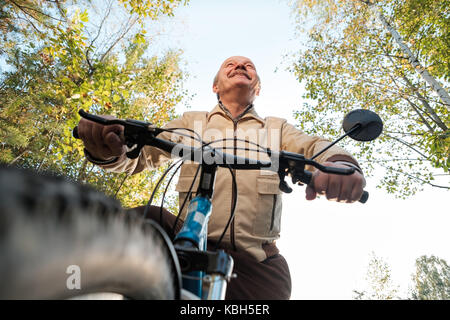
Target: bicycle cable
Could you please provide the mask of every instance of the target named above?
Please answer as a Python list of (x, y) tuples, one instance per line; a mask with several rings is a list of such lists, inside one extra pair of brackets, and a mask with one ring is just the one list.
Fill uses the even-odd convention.
[[(236, 177), (230, 165), (226, 164), (229, 170), (232, 177), (232, 199), (233, 199), (231, 213), (230, 211), (230, 216), (224, 229), (217, 243), (216, 242), (215, 250), (217, 250), (225, 235), (233, 220), (235, 216), (235, 211), (237, 203), (237, 194), (238, 194)], [(224, 138), (211, 141), (202, 145), (202, 149), (203, 148), (214, 143), (222, 142), (227, 141), (239, 141), (248, 143), (254, 145), (258, 147), (263, 150), (249, 149), (258, 152), (265, 152), (266, 154), (270, 152), (270, 150), (258, 144), (244, 139), (228, 138)], [(177, 222), (180, 218), (181, 213), (184, 208), (185, 204), (187, 200), (191, 195), (194, 182), (198, 174), (199, 168), (200, 170), (200, 165), (198, 165), (197, 170), (192, 183), (190, 187), (187, 195), (180, 209), (172, 229), (172, 235), (174, 235)], [(233, 193), (235, 195), (233, 198)]]
[[(194, 133), (196, 137), (178, 132), (177, 134), (183, 136), (193, 139), (202, 143), (202, 150), (207, 146), (215, 143), (229, 141), (239, 141), (254, 145), (261, 149), (239, 148), (234, 147), (232, 149), (259, 152), (263, 152), (270, 155), (270, 149), (264, 147), (256, 143), (244, 139), (226, 138), (214, 140), (207, 143), (203, 141), (198, 133), (191, 129), (185, 128), (171, 128), (169, 129), (162, 129), (167, 132), (174, 132), (177, 130), (185, 130)], [(237, 194), (238, 194), (236, 177), (230, 165), (227, 164), (228, 169), (232, 177), (232, 206), (229, 219), (218, 241), (215, 246), (215, 250), (217, 250), (225, 235), (233, 220), (234, 220), (237, 202)], [(160, 224), (162, 221), (162, 210), (164, 203), (163, 203), (167, 189), (176, 173), (184, 163), (184, 157), (176, 162), (167, 169), (159, 180), (146, 207), (144, 214), (144, 219), (147, 214), (152, 201), (153, 201), (154, 196), (162, 181), (173, 167), (182, 161), (182, 162), (175, 170), (166, 186), (163, 194), (159, 217), (160, 217)], [(191, 196), (194, 184), (199, 172), (200, 166), (199, 164), (185, 199), (180, 207), (179, 211), (171, 230), (172, 237), (174, 237), (176, 227), (187, 201)], [(231, 147), (226, 146), (220, 149), (230, 149)]]
[[(231, 174), (232, 178), (232, 200), (233, 198), (231, 213), (226, 225), (218, 241), (215, 246), (215, 250), (217, 250), (233, 220), (235, 216), (235, 211), (237, 203), (237, 194), (238, 194), (236, 177), (230, 165), (228, 163), (227, 166)], [(239, 141), (248, 143), (259, 147), (263, 151), (254, 149), (248, 149), (249, 151), (264, 152), (267, 154), (270, 153), (270, 149), (263, 147), (258, 144), (244, 139), (228, 138), (218, 139), (207, 143), (203, 146), (207, 146), (214, 143), (228, 141)], [(242, 149), (247, 150), (247, 148), (237, 148), (233, 147), (233, 149)], [(226, 145), (224, 149), (227, 149)]]
[(148, 212), (154, 197), (162, 181), (171, 169), (177, 164), (183, 160), (184, 159), (179, 159), (174, 163), (166, 170), (158, 181), (155, 187), (152, 192), (151, 196), (145, 208), (143, 218), (146, 219)]
[[(172, 170), (173, 167), (180, 162), (184, 162), (184, 158), (182, 158), (178, 160), (173, 164), (166, 170), (158, 181), (145, 208), (144, 213), (144, 219), (146, 218), (152, 202), (155, 195), (161, 183), (170, 170)], [(198, 141), (202, 143), (202, 144), (206, 144), (205, 143), (201, 138), (199, 134), (193, 130), (188, 128), (171, 128), (167, 129), (160, 129), (167, 132), (174, 132), (177, 130), (186, 130), (186, 131), (194, 133), (197, 137), (198, 138), (181, 133), (175, 133), (184, 136), (185, 136)], [(160, 215), (160, 224), (162, 220), (162, 209), (159, 209), (161, 210)], [(169, 185), (174, 175), (173, 174), (170, 180), (169, 179), (168, 185)], [(175, 170), (175, 174), (178, 171), (179, 167)], [(163, 204), (162, 202), (161, 207), (162, 208)], [(163, 198), (165, 194), (166, 193), (164, 193)]]
[(160, 207), (159, 220), (160, 224), (162, 225), (163, 206), (164, 204), (165, 196), (173, 178), (184, 163), (184, 161), (181, 161), (181, 162), (176, 169), (172, 174), (164, 190), (162, 198)]
[[(262, 149), (263, 150), (257, 152), (260, 152), (271, 153), (271, 150), (256, 143), (249, 141), (250, 140), (231, 138), (222, 138), (224, 139), (219, 139), (205, 143), (204, 147), (205, 146), (208, 146), (214, 143), (228, 141), (236, 141), (245, 142), (256, 146)], [(232, 147), (225, 147), (221, 149), (227, 148), (225, 149), (229, 149)]]
[(180, 208), (177, 216), (171, 230), (172, 236), (173, 237), (175, 236), (175, 232), (176, 226), (179, 220), (185, 205), (187, 200), (190, 196), (192, 192), (192, 187), (193, 189), (194, 184), (199, 172), (200, 166), (199, 164), (198, 166), (192, 182), (189, 189), (187, 194)]
[(191, 129), (187, 128), (169, 128), (167, 129), (161, 129), (162, 131), (169, 132), (174, 132), (177, 130), (186, 130), (186, 131), (194, 133), (197, 136), (195, 137), (185, 134), (181, 133), (176, 133), (176, 134), (193, 139), (203, 144), (205, 144), (205, 143), (201, 138), (201, 137), (198, 133)]
[(215, 246), (215, 250), (217, 250), (229, 227), (234, 219), (235, 215), (235, 211), (237, 203), (237, 186), (236, 177), (230, 165), (228, 165), (228, 168), (231, 174), (232, 178), (232, 199), (234, 200), (232, 203), (232, 207), (230, 215), (230, 217), (218, 241)]

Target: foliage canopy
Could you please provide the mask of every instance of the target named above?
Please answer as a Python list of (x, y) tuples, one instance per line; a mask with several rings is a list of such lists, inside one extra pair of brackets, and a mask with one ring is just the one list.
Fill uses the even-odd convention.
[[(360, 159), (364, 169), (370, 175), (376, 169), (383, 174), (378, 186), (399, 197), (407, 197), (414, 194), (426, 184), (448, 189), (450, 158), (450, 122), (448, 96), (450, 36), (449, 0), (382, 0), (378, 1), (318, 0), (298, 0), (293, 3), (293, 8), (296, 13), (300, 34), (305, 36), (302, 50), (294, 55), (291, 70), (305, 87), (307, 102), (295, 113), (299, 127), (308, 133), (331, 137), (339, 135), (339, 124), (344, 115), (353, 109), (364, 108), (377, 112), (384, 121), (384, 134), (374, 142), (364, 144), (360, 143), (346, 146)], [(442, 88), (438, 91), (426, 81), (433, 81)]]
[(152, 37), (145, 32), (151, 27), (151, 21), (173, 15), (173, 10), (183, 2), (179, 0), (138, 1), (130, 0), (92, 2), (84, 1), (0, 0), (0, 55), (2, 68), (0, 90), (0, 161), (38, 170), (49, 170), (63, 174), (75, 180), (91, 184), (110, 195), (116, 195), (125, 206), (135, 206), (144, 204), (154, 186), (160, 171), (146, 172), (126, 178), (126, 174), (113, 174), (105, 172), (84, 160), (83, 144), (70, 135), (79, 120), (78, 112), (81, 108), (97, 114), (109, 114), (117, 117), (142, 119), (161, 125), (175, 117), (175, 106), (188, 97), (182, 85), (187, 76), (180, 66), (180, 50), (170, 50), (158, 55), (150, 55)]

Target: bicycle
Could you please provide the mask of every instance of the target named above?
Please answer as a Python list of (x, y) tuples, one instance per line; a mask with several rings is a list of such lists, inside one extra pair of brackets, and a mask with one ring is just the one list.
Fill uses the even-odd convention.
[[(197, 133), (188, 136), (201, 142), (201, 147), (196, 148), (157, 138), (161, 132), (180, 130), (184, 128), (170, 129), (157, 128), (150, 123), (134, 120), (106, 119), (80, 110), (80, 115), (89, 120), (105, 125), (119, 124), (124, 126), (125, 142), (130, 149), (126, 155), (131, 158), (137, 158), (143, 146), (151, 145), (174, 155), (174, 149), (179, 159), (169, 167), (158, 182), (148, 203), (149, 207), (160, 183), (175, 166), (180, 167), (186, 159), (199, 163), (187, 196), (180, 207), (182, 213), (200, 171), (199, 185), (195, 197), (189, 201), (186, 218), (181, 229), (172, 240), (155, 221), (131, 214), (124, 214), (119, 203), (87, 187), (68, 182), (61, 178), (36, 174), (15, 169), (0, 168), (0, 213), (0, 223), (4, 236), (0, 247), (0, 251), (5, 258), (0, 263), (0, 273), (6, 277), (0, 289), (0, 298), (70, 298), (74, 295), (79, 295), (102, 292), (111, 292), (133, 299), (191, 299), (224, 300), (227, 283), (232, 278), (233, 258), (218, 247), (233, 220), (236, 203), (235, 199), (226, 226), (214, 250), (207, 251), (207, 224), (212, 211), (211, 201), (214, 191), (214, 177), (218, 167), (228, 168), (232, 176), (233, 191), (237, 196), (237, 185), (233, 170), (276, 170), (280, 180), (280, 190), (288, 193), (292, 191), (284, 179), (290, 175), (294, 184), (311, 184), (312, 173), (304, 168), (308, 164), (326, 173), (349, 175), (355, 173), (355, 168), (340, 168), (324, 166), (312, 160), (347, 135), (362, 142), (373, 140), (381, 133), (383, 125), (377, 114), (367, 110), (354, 110), (345, 117), (343, 125), (345, 134), (308, 160), (301, 154), (283, 151), (277, 152), (248, 141), (272, 159), (278, 159), (279, 165), (273, 169), (272, 162), (244, 158), (226, 153), (212, 146), (215, 141), (205, 143)], [(65, 265), (81, 265), (84, 275), (79, 291), (68, 289), (61, 269)], [(93, 240), (93, 244), (70, 245), (70, 237), (81, 243), (86, 238)], [(46, 192), (41, 198), (32, 196), (37, 185)], [(26, 211), (36, 207), (40, 216), (34, 218)], [(72, 252), (68, 254), (57, 248), (56, 243), (63, 248), (71, 248)], [(369, 196), (365, 190), (359, 202), (365, 203)], [(5, 187), (12, 178), (22, 182)], [(21, 242), (16, 238), (21, 235), (31, 238)], [(44, 246), (52, 243), (53, 255)], [(75, 127), (73, 134), (75, 138), (79, 138)], [(37, 270), (31, 271), (30, 266), (36, 265)], [(59, 229), (65, 223), (70, 227)], [(34, 245), (38, 247), (33, 250), (27, 250)], [(248, 152), (256, 149), (245, 148)], [(26, 179), (32, 184), (27, 186)], [(41, 260), (39, 254), (45, 255)]]

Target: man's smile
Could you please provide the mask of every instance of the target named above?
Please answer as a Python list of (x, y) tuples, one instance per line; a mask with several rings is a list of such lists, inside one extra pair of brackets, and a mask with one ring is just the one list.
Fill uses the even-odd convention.
[(250, 80), (251, 80), (251, 78), (247, 73), (238, 71), (236, 72), (231, 73), (229, 77), (231, 78), (235, 76), (243, 76)]

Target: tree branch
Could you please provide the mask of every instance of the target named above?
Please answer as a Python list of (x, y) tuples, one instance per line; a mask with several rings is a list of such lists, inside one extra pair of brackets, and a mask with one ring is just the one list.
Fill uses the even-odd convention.
[[(428, 101), (422, 96), (418, 90), (411, 82), (406, 76), (403, 71), (398, 70), (397, 66), (390, 56), (388, 58), (392, 64), (392, 67), (396, 69), (400, 73), (402, 78), (408, 86), (413, 92), (429, 113), (433, 121), (444, 131), (448, 130), (447, 126), (443, 123), (439, 116), (435, 113), (434, 109), (429, 105)], [(425, 119), (419, 114), (415, 105), (411, 101), (404, 97), (418, 114), (427, 126), (432, 132), (434, 131)], [(387, 54), (386, 48), (381, 44), (380, 39), (377, 39), (377, 42), (381, 49)], [(392, 78), (390, 74), (389, 75), (397, 86), (395, 79)]]
[(403, 74), (403, 78), (408, 85), (413, 91), (429, 113), (433, 120), (443, 131), (447, 131), (448, 127), (444, 124), (440, 118), (436, 113), (433, 108), (429, 105), (425, 98), (421, 95), (417, 88), (411, 83), (407, 77)]
[[(137, 18), (135, 18), (126, 29), (113, 43), (106, 51), (99, 60), (99, 61), (103, 61), (104, 59), (109, 53), (125, 36), (131, 29), (137, 21)], [(129, 21), (132, 19), (130, 16)]]
[(7, 0), (12, 3), (22, 11), (28, 15), (32, 16), (33, 18), (34, 19), (40, 22), (40, 21), (24, 10), (22, 9), (26, 9), (31, 10), (39, 14), (47, 17), (60, 22), (64, 22), (64, 20), (59, 19), (52, 16), (34, 8), (23, 5), (21, 5), (17, 4), (14, 0)]
[[(419, 111), (419, 108), (412, 102), (406, 97), (403, 98), (410, 104), (413, 109), (418, 115), (424, 124), (426, 125), (430, 132), (434, 133), (434, 130), (428, 122), (422, 115)], [(428, 114), (424, 112), (425, 114), (429, 116)]]
[(425, 184), (431, 185), (433, 187), (441, 188), (446, 189), (450, 189), (450, 187), (446, 186), (437, 185), (423, 179), (417, 177), (410, 174), (394, 168), (392, 167), (388, 167), (382, 166), (384, 167), (388, 170), (392, 170), (393, 171), (398, 172), (405, 175), (410, 178), (417, 180)]
[(418, 158), (417, 159), (411, 158), (399, 158), (395, 159), (382, 159), (372, 160), (374, 159), (368, 160), (359, 160), (357, 161), (362, 163), (366, 162), (374, 163), (381, 162), (389, 162), (406, 161), (430, 161), (430, 160)]
[(423, 153), (419, 151), (410, 144), (406, 142), (401, 139), (395, 137), (385, 133), (382, 134), (389, 138), (390, 138), (408, 147), (414, 151), (419, 154), (426, 159), (429, 160), (429, 157), (424, 154)]
[(112, 2), (110, 1), (108, 5), (108, 9), (107, 13), (104, 16), (98, 28), (98, 30), (97, 34), (94, 38), (90, 43), (90, 44), (87, 49), (87, 53), (90, 50), (94, 43), (98, 38), (100, 34), (103, 27), (103, 25), (106, 20), (109, 16), (112, 8)]
[(425, 134), (423, 133), (414, 133), (406, 132), (402, 132), (392, 131), (384, 130), (382, 131), (386, 133), (398, 134), (405, 135), (418, 136), (422, 136)]
[[(37, 28), (33, 23), (33, 22), (29, 20), (27, 14), (26, 15), (25, 13), (24, 18), (23, 18), (18, 15), (17, 16), (19, 19), (27, 21), (35, 30), (36, 31), (40, 34), (45, 34)], [(21, 10), (23, 11), (22, 8)]]

